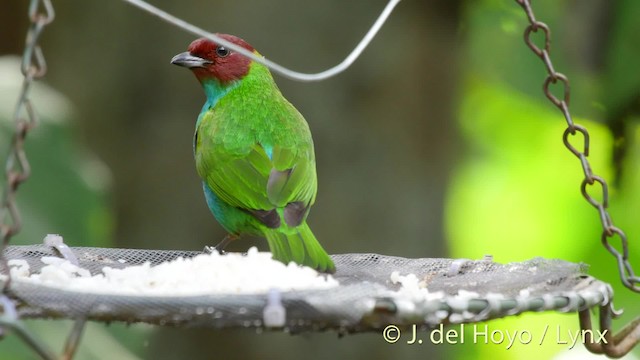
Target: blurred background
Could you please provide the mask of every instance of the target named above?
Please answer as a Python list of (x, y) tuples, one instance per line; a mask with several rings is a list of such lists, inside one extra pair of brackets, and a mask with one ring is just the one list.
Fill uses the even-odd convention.
[[(590, 264), (590, 274), (614, 285), (617, 307), (626, 310), (616, 329), (640, 313), (640, 296), (621, 287), (616, 264), (600, 243), (599, 215), (579, 194), (583, 174), (578, 160), (561, 144), (565, 120), (543, 95), (544, 66), (522, 42), (526, 18), (516, 1), (402, 1), (364, 55), (345, 73), (320, 83), (301, 83), (274, 76), (284, 95), (305, 115), (314, 136), (320, 191), (308, 222), (328, 253), (370, 252), (407, 257), (461, 257), (477, 259), (489, 253), (499, 262), (521, 261), (540, 256)], [(61, 233), (68, 245), (200, 250), (221, 240), (225, 233), (206, 208), (192, 157), (194, 123), (205, 96), (190, 72), (168, 64), (172, 56), (185, 50), (194, 37), (120, 1), (53, 1), (57, 17), (40, 38), (50, 72), (34, 89), (32, 98), (43, 122), (29, 135), (27, 150), (33, 164), (33, 175), (17, 195), (26, 226), (13, 243), (39, 243), (47, 233)], [(571, 80), (571, 110), (576, 122), (587, 127), (591, 135), (591, 160), (594, 171), (610, 182), (612, 218), (629, 236), (631, 260), (640, 273), (640, 128), (640, 40), (640, 2), (633, 0), (538, 0), (533, 5), (538, 19), (547, 23), (552, 31), (551, 55), (556, 69)], [(85, 333), (77, 359), (90, 359), (329, 358), (381, 359), (396, 358), (459, 358), (534, 359), (570, 356), (585, 350), (555, 343), (517, 345), (507, 351), (505, 344), (425, 345), (385, 344), (380, 334), (357, 334), (339, 338), (335, 333), (294, 335), (237, 330), (223, 331), (92, 324)], [(338, 63), (353, 48), (385, 5), (385, 0), (303, 2), (291, 0), (182, 1), (154, 0), (153, 4), (208, 30), (239, 35), (272, 60), (300, 71), (316, 72)], [(19, 62), (28, 25), (27, 1), (4, 0), (0, 12), (0, 159), (6, 156), (13, 127), (11, 121), (21, 82)], [(578, 315), (552, 313), (527, 315), (488, 323), (491, 329), (528, 331), (540, 335), (545, 325), (578, 330)], [(55, 349), (60, 349), (71, 324), (65, 321), (30, 321), (27, 325)], [(0, 342), (1, 359), (32, 359), (32, 353), (12, 335)], [(266, 241), (248, 238), (231, 245), (230, 250), (244, 251), (253, 244), (267, 251)]]

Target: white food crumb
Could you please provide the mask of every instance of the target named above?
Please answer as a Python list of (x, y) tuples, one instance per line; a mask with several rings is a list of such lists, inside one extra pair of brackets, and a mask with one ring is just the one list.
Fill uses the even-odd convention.
[(390, 279), (393, 284), (399, 284), (401, 285), (400, 289), (396, 292), (396, 295), (401, 298), (408, 298), (414, 301), (426, 300), (427, 301), (441, 299), (445, 297), (444, 292), (440, 291), (434, 292), (430, 292), (425, 285), (425, 283), (419, 280), (415, 274), (402, 275), (397, 271), (393, 271), (390, 276)]
[(271, 289), (277, 289), (282, 291), (331, 288), (337, 286), (338, 282), (332, 276), (320, 274), (312, 269), (291, 263), (287, 265), (272, 259), (269, 252), (258, 252), (257, 248), (253, 247), (245, 255), (233, 253), (221, 255), (216, 252), (198, 255), (192, 258), (180, 258), (153, 266), (148, 263), (119, 269), (104, 267), (101, 274), (92, 275), (85, 269), (78, 267), (63, 259), (55, 257), (44, 257), (40, 260), (46, 264), (39, 273), (30, 274), (28, 264), (23, 260), (13, 260), (9, 262), (14, 280), (66, 290), (89, 293), (147, 296), (181, 296), (211, 294), (242, 294), (265, 293)]
[(43, 243), (48, 246), (56, 246), (62, 244), (63, 244), (63, 237), (57, 234), (47, 234), (43, 240)]
[(29, 275), (29, 266), (27, 261), (22, 259), (13, 259), (8, 261), (8, 264), (10, 268), (10, 273), (13, 278), (22, 277), (28, 277)]
[[(426, 285), (425, 281), (421, 281), (415, 274), (400, 275), (400, 271), (393, 271), (390, 276), (390, 279), (393, 284), (399, 284), (402, 286), (396, 291), (396, 295), (400, 298), (408, 298), (414, 301), (421, 301), (440, 300), (446, 297), (449, 304), (455, 307), (465, 308), (467, 305), (470, 299), (481, 298), (480, 294), (476, 292), (460, 289), (456, 295), (452, 295), (446, 296), (443, 291), (429, 291)], [(503, 295), (490, 293), (486, 296), (499, 300), (503, 298)]]

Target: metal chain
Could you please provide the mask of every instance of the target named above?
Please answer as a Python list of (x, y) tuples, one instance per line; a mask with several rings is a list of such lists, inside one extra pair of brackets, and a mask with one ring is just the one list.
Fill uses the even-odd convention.
[(31, 87), (34, 81), (43, 77), (48, 72), (44, 56), (38, 42), (43, 29), (54, 20), (55, 14), (50, 0), (32, 0), (29, 6), (29, 17), (31, 22), (27, 34), (21, 67), (24, 78), (16, 109), (13, 118), (15, 125), (15, 129), (5, 167), (5, 178), (6, 182), (0, 207), (0, 265), (9, 278), (4, 284), (3, 291), (7, 289), (10, 282), (9, 271), (7, 260), (4, 255), (4, 250), (11, 238), (21, 230), (22, 224), (21, 216), (16, 203), (16, 195), (19, 185), (29, 178), (31, 170), (27, 156), (24, 149), (25, 138), (30, 130), (35, 127), (38, 122), (38, 118), (29, 96)]
[[(621, 280), (625, 286), (635, 292), (640, 292), (640, 277), (636, 276), (630, 263), (627, 237), (621, 229), (615, 226), (607, 209), (609, 204), (609, 195), (607, 182), (601, 177), (593, 173), (588, 159), (590, 142), (589, 141), (589, 133), (586, 128), (573, 122), (569, 109), (570, 95), (569, 79), (563, 74), (555, 71), (550, 56), (550, 28), (544, 23), (536, 20), (529, 0), (515, 0), (526, 12), (529, 22), (524, 34), (524, 39), (526, 44), (544, 63), (548, 74), (543, 84), (543, 91), (546, 96), (562, 113), (568, 125), (563, 134), (563, 143), (580, 161), (584, 174), (584, 178), (581, 184), (581, 192), (584, 197), (598, 212), (603, 231), (601, 236), (601, 240), (604, 246), (616, 259)], [(540, 48), (531, 40), (531, 34), (542, 30), (544, 37), (544, 47)], [(551, 92), (550, 85), (560, 83), (563, 89), (563, 96), (561, 100)], [(582, 136), (583, 144), (582, 149), (578, 149), (570, 142), (569, 137), (578, 135)], [(600, 187), (601, 201), (590, 195), (589, 190), (593, 187)], [(616, 236), (620, 238), (622, 251), (618, 251), (610, 242)]]

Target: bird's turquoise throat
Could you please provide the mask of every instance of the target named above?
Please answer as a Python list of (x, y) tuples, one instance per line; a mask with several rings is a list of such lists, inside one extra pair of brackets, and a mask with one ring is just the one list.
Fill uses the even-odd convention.
[[(208, 109), (214, 107), (218, 101), (230, 91), (237, 86), (238, 86), (239, 82), (234, 82), (230, 84), (223, 85), (216, 79), (206, 79), (202, 81), (202, 83), (207, 100), (204, 105), (201, 113), (203, 113)], [(200, 116), (197, 120), (196, 127), (198, 126), (200, 122), (202, 117)]]

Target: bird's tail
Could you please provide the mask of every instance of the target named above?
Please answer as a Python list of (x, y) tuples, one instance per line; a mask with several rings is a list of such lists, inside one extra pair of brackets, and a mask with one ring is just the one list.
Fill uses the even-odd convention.
[(295, 228), (284, 230), (289, 233), (283, 233), (283, 229), (268, 229), (265, 233), (273, 258), (286, 264), (290, 261), (313, 268), (320, 272), (335, 273), (335, 266), (333, 262), (317, 240), (305, 220), (304, 222)]

